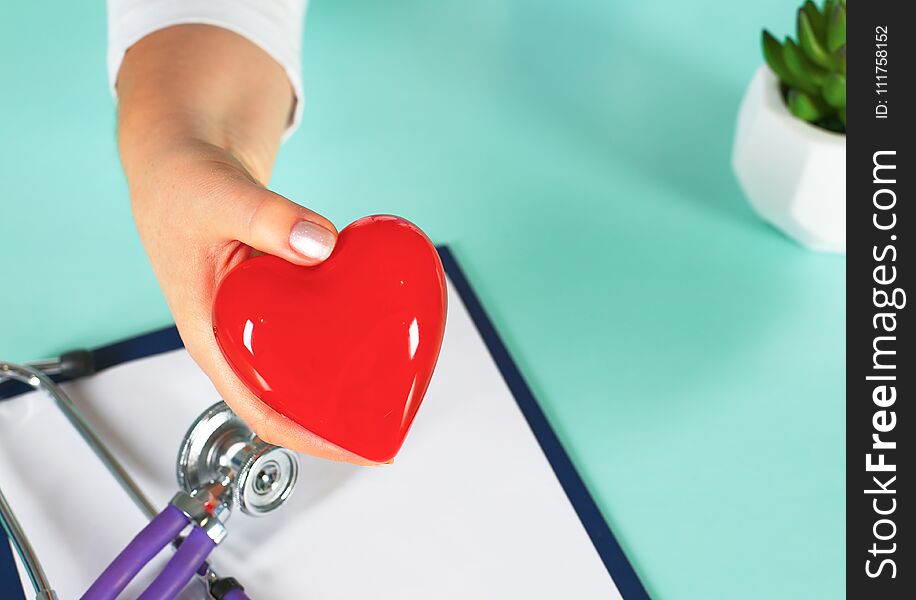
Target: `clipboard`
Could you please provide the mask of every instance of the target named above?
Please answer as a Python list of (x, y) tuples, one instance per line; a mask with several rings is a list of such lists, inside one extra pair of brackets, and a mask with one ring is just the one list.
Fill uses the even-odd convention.
[[(559, 486), (558, 497), (565, 497), (571, 516), (564, 528), (580, 526), (585, 535), (578, 541), (569, 542), (571, 554), (582, 557), (581, 562), (594, 566), (575, 566), (583, 572), (573, 576), (575, 571), (564, 571), (558, 565), (553, 582), (560, 586), (568, 584), (571, 595), (565, 597), (644, 599), (649, 597), (537, 402), (448, 247), (440, 247), (439, 251), (450, 285), (450, 326), (453, 312), (458, 320), (465, 313), (498, 372), (536, 443), (532, 447), (540, 450), (548, 466), (533, 477), (545, 478), (544, 472), (551, 472)], [(170, 327), (93, 350), (98, 373), (142, 359), (175, 356), (183, 347), (175, 327)], [(0, 598), (16, 598), (22, 584), (8, 544), (0, 542)], [(3, 399), (29, 391), (23, 384), (9, 382), (0, 386), (0, 421), (3, 417)], [(123, 496), (120, 503), (135, 513), (126, 519), (142, 526), (142, 518)], [(551, 540), (510, 540), (506, 541), (508, 547), (517, 542), (521, 545), (536, 543), (548, 545)], [(405, 447), (408, 451), (417, 429), (427, 427), (419, 417)], [(461, 572), (461, 559), (446, 557), (446, 561), (453, 563), (457, 574)], [(243, 572), (229, 574), (238, 577), (244, 585), (250, 574)], [(513, 556), (502, 556), (503, 564), (523, 568), (513, 563)], [(541, 564), (535, 571), (538, 577), (550, 577)], [(430, 395), (436, 393), (435, 376), (425, 403), (430, 403)], [(449, 343), (448, 325), (443, 350), (445, 358)], [(45, 565), (52, 582), (56, 587), (54, 570)], [(581, 584), (584, 596), (576, 595), (576, 586)], [(397, 598), (414, 598), (402, 591)], [(221, 548), (213, 554), (218, 565)], [(230, 538), (237, 523), (230, 522)], [(518, 503), (519, 513), (525, 513), (523, 503)], [(602, 579), (606, 575), (607, 589), (602, 589)], [(542, 458), (526, 454), (536, 463)], [(28, 535), (30, 531), (29, 523), (23, 523)], [(549, 562), (550, 557), (545, 555), (538, 558)], [(60, 469), (63, 465), (57, 464), (48, 469)], [(233, 520), (243, 521), (244, 516), (235, 516)], [(563, 582), (567, 575), (576, 581)], [(440, 578), (443, 586), (449, 585), (444, 578)], [(6, 450), (0, 442), (0, 455)], [(428, 590), (418, 597), (429, 597)], [(265, 520), (283, 519), (279, 515)], [(425, 404), (418, 417), (428, 409)], [(497, 596), (508, 597), (505, 590)], [(299, 486), (308, 485), (308, 481), (301, 481)], [(188, 426), (189, 422), (181, 424), (180, 429)], [(511, 589), (511, 576), (506, 584)], [(568, 537), (578, 539), (575, 532)], [(13, 507), (18, 513), (17, 504), (13, 501)], [(448, 588), (442, 587), (444, 597)], [(477, 490), (485, 495), (488, 490)], [(461, 302), (456, 306), (455, 297)], [(500, 565), (492, 565), (497, 571)]]

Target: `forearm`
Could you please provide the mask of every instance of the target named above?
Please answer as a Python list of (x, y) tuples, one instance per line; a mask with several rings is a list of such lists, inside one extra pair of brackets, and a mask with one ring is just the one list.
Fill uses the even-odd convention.
[(122, 160), (129, 180), (145, 172), (151, 164), (167, 158), (187, 145), (208, 145), (226, 151), (239, 160), (249, 173), (262, 184), (267, 183), (283, 132), (288, 124), (294, 100), (293, 92), (283, 68), (261, 49), (243, 37), (222, 28), (200, 25), (178, 25), (152, 33), (134, 45), (126, 55), (120, 70), (117, 86), (119, 99), (118, 132)]

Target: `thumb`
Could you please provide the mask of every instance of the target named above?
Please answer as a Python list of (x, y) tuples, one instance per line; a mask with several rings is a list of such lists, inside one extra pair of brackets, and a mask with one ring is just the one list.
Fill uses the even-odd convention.
[(229, 239), (237, 240), (261, 252), (277, 256), (295, 264), (314, 265), (324, 261), (331, 253), (337, 241), (337, 230), (329, 220), (310, 210), (256, 184), (245, 184), (239, 191), (232, 215), (225, 219), (219, 219), (219, 234)]

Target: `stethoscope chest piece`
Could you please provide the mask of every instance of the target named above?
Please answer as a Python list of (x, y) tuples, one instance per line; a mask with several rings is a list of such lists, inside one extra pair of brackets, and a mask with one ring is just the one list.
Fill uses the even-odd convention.
[(263, 441), (223, 402), (219, 402), (202, 413), (186, 433), (181, 445), (176, 466), (177, 481), (181, 489), (190, 494), (208, 487), (215, 482), (227, 482), (231, 492), (231, 502), (247, 514), (258, 516), (271, 512), (283, 504), (293, 491), (298, 478), (298, 464), (296, 455), (288, 450)]

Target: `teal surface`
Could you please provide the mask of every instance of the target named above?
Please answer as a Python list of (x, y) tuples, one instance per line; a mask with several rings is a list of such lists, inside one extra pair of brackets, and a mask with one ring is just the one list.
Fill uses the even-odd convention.
[[(392, 212), (414, 219), (438, 243), (450, 244), (651, 595), (664, 599), (834, 599), (844, 594), (845, 498), (845, 261), (803, 251), (753, 216), (728, 167), (734, 120), (742, 91), (760, 61), (758, 44), (761, 27), (784, 33), (791, 30), (796, 2), (515, 0), (369, 2), (315, 0), (308, 16), (304, 46), (306, 108), (302, 127), (281, 151), (272, 187), (328, 216), (341, 226), (366, 213)], [(104, 3), (3, 3), (0, 9), (0, 357), (22, 361), (115, 340), (170, 323), (170, 316), (135, 234), (114, 140), (114, 110), (106, 82)]]

